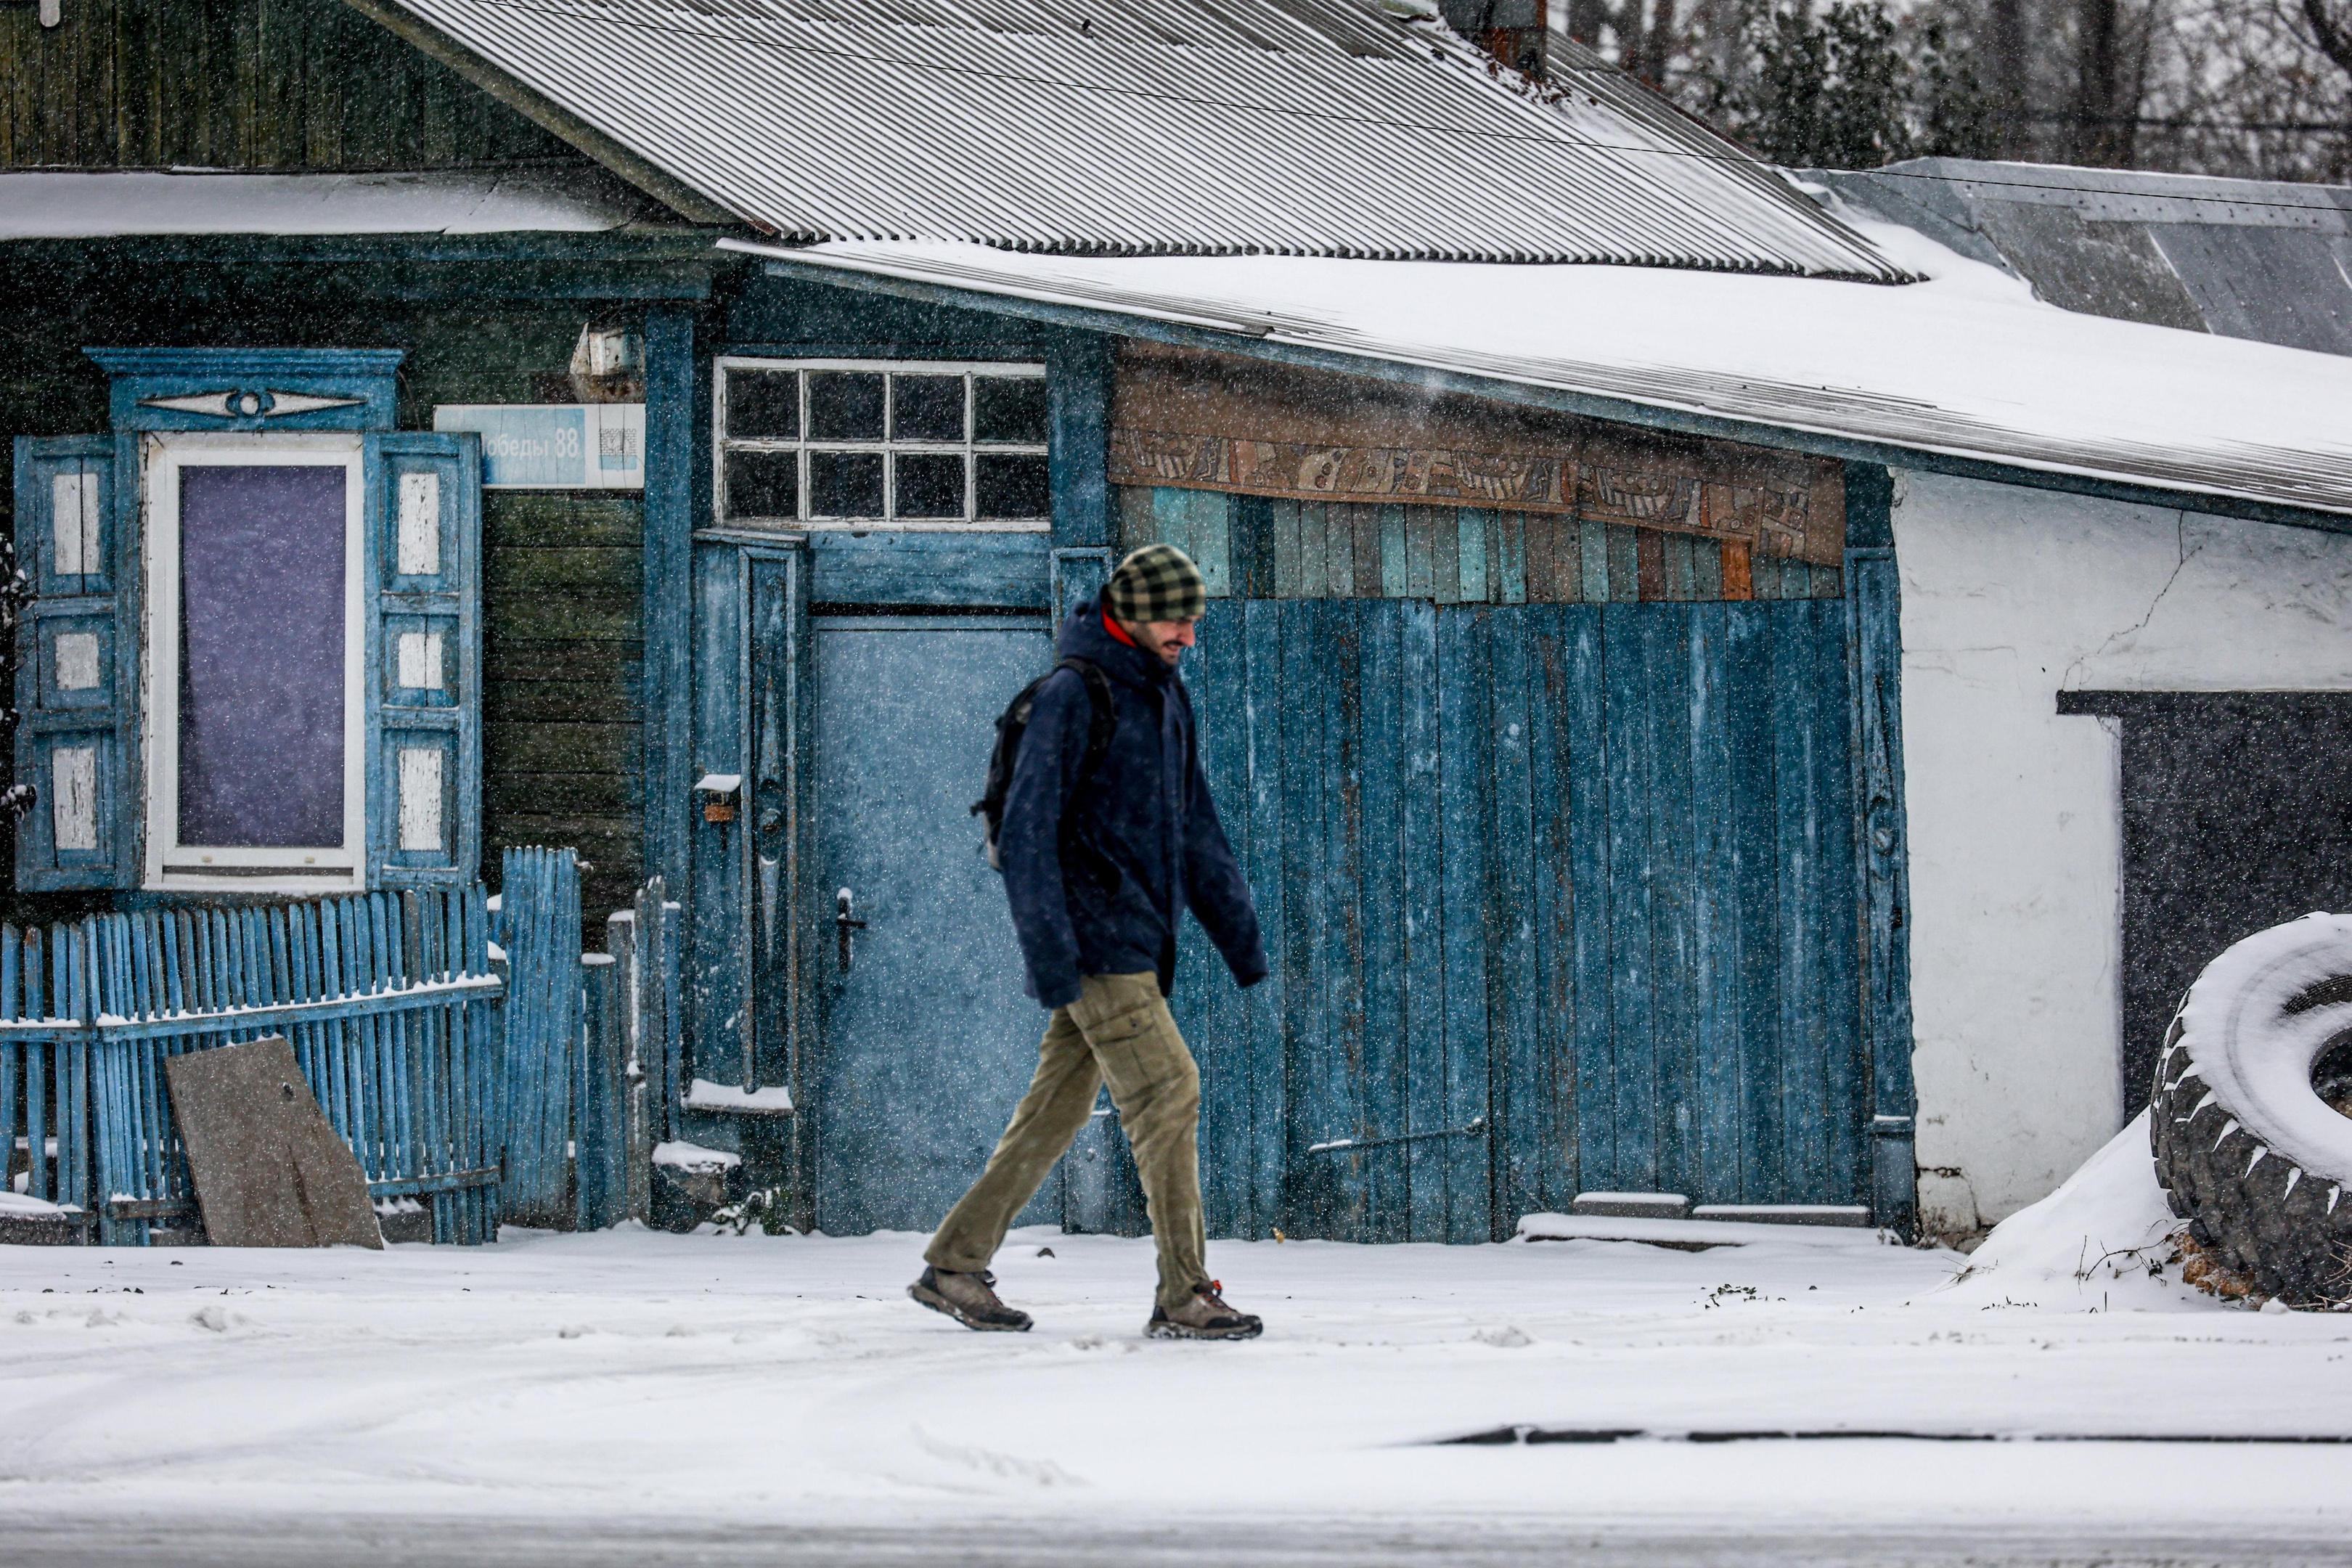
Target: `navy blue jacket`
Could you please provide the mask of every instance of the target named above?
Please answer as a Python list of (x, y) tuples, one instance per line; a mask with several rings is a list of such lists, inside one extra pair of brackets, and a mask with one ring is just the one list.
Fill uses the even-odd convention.
[(1108, 676), (1118, 721), (1108, 750), (1091, 779), (1079, 783), (1093, 710), (1083, 677), (1072, 669), (1058, 670), (1038, 689), (1015, 763), (998, 841), (1011, 910), (1025, 962), (1028, 991), (1050, 1009), (1078, 999), (1080, 975), (1156, 972), (1164, 994), (1172, 987), (1178, 920), (1189, 906), (1244, 987), (1264, 978), (1267, 968), (1251, 893), (1223, 831), (1197, 754), (1189, 694), (1175, 671), (1153, 652), (1118, 640), (1105, 627), (1099, 605), (1090, 602), (1076, 611), (1058, 634), (1058, 652), (1092, 661)]

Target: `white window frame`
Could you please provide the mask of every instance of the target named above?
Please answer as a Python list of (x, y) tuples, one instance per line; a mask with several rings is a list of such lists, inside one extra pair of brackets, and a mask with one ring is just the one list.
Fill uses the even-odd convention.
[[(156, 889), (233, 889), (259, 893), (342, 891), (362, 888), (366, 868), (365, 555), (366, 469), (364, 438), (357, 434), (243, 434), (172, 433), (145, 437), (142, 456), (145, 618), (141, 702), (146, 782), (144, 886)], [(178, 841), (179, 637), (181, 549), (180, 472), (190, 466), (339, 466), (346, 472), (344, 637), (345, 685), (343, 842), (335, 846), (250, 847), (185, 845)]]
[[(809, 517), (810, 489), (806, 454), (814, 450), (883, 453), (885, 512), (895, 503), (895, 468), (888, 456), (897, 452), (957, 454), (966, 457), (966, 509), (976, 512), (977, 458), (999, 455), (1051, 458), (1050, 440), (1038, 443), (975, 443), (971, 437), (977, 407), (967, 381), (965, 441), (951, 443), (873, 439), (814, 438), (809, 436), (804, 380), (798, 437), (730, 437), (726, 427), (728, 373), (736, 369), (805, 372), (841, 371), (886, 374), (985, 376), (1046, 381), (1048, 369), (1043, 363), (776, 357), (721, 354), (713, 363), (713, 510), (721, 526), (794, 531), (810, 531), (992, 532), (1049, 532), (1054, 525), (1050, 513), (1036, 519), (898, 519), (890, 517), (836, 519)], [(798, 519), (736, 518), (727, 510), (726, 462), (729, 450), (792, 451), (802, 454), (797, 502), (802, 514)]]

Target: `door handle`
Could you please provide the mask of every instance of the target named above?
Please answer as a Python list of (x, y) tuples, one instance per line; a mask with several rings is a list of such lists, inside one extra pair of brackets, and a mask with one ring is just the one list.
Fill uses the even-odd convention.
[(838, 967), (843, 973), (850, 971), (853, 960), (853, 931), (866, 929), (866, 921), (855, 918), (853, 912), (854, 904), (852, 889), (845, 887), (837, 892), (837, 911), (835, 918), (837, 938)]

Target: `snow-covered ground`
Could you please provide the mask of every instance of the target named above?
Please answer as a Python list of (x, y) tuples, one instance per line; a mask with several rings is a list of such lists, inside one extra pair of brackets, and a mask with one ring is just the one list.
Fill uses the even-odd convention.
[[(2352, 1447), (2317, 1444), (2149, 1443), (2124, 1437), (2352, 1437), (2352, 1316), (2265, 1313), (2213, 1303), (2120, 1256), (2076, 1279), (2098, 1254), (2148, 1239), (2145, 1133), (2127, 1131), (2080, 1180), (2000, 1232), (1977, 1257), (1811, 1237), (1689, 1252), (1588, 1239), (1463, 1247), (1214, 1243), (1211, 1256), (1235, 1302), (1267, 1317), (1265, 1338), (1237, 1346), (1147, 1342), (1149, 1242), (1018, 1232), (999, 1260), (1003, 1291), (1039, 1318), (1028, 1336), (973, 1335), (906, 1300), (919, 1239), (509, 1233), (497, 1247), (288, 1252), (0, 1248), (0, 1543), (162, 1541), (151, 1561), (197, 1560), (189, 1531), (299, 1542), (322, 1520), (395, 1521), (365, 1561), (465, 1561), (485, 1542), (621, 1542), (640, 1563), (660, 1542), (896, 1541), (907, 1558), (842, 1549), (831, 1561), (908, 1561), (941, 1540), (1036, 1548), (1126, 1531), (1094, 1561), (1158, 1561), (1149, 1544), (1214, 1542), (1214, 1561), (1284, 1560), (1282, 1543), (1348, 1542), (1342, 1560), (1475, 1560), (1479, 1542), (1527, 1562), (1535, 1542), (1594, 1552), (1635, 1538), (1769, 1544), (1937, 1540), (2000, 1561), (2004, 1540), (2191, 1561), (2329, 1559), (2352, 1537)], [(1644, 1433), (1612, 1442), (1459, 1445), (1446, 1439), (1509, 1427)], [(1687, 1434), (1917, 1434), (1692, 1442)]]

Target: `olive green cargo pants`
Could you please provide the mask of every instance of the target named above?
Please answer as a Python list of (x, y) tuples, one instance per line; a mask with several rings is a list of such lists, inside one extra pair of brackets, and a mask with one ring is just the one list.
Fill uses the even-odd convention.
[(1082, 977), (1082, 997), (1055, 1012), (1042, 1042), (1036, 1074), (979, 1180), (949, 1214), (925, 1253), (933, 1268), (971, 1273), (986, 1268), (1010, 1226), (1090, 1118), (1099, 1086), (1107, 1081), (1133, 1152), (1154, 1234), (1159, 1263), (1158, 1301), (1166, 1308), (1181, 1305), (1208, 1279), (1197, 1153), (1200, 1074), (1152, 973)]

